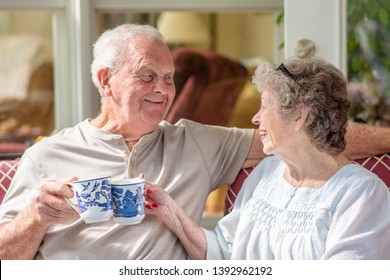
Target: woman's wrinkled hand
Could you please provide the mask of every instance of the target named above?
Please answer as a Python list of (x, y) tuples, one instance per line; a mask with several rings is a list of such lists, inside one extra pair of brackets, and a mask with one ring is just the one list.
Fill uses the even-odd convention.
[(167, 191), (160, 187), (156, 184), (146, 181), (145, 184), (145, 200), (146, 198), (145, 206), (145, 210), (147, 214), (152, 214), (161, 217), (165, 215), (167, 210), (168, 210), (173, 206), (174, 202), (173, 200)]

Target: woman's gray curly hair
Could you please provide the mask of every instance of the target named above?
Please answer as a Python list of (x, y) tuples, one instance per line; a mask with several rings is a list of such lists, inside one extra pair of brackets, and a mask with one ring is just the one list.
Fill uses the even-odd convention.
[(288, 72), (280, 70), (276, 70), (276, 65), (266, 62), (258, 66), (253, 77), (253, 83), (259, 91), (268, 90), (275, 98), (280, 106), (280, 113), (286, 119), (294, 117), (298, 111), (299, 104), (304, 104), (308, 110), (308, 116), (305, 125), (305, 130), (312, 142), (314, 146), (321, 150), (333, 154), (338, 154), (344, 151), (346, 143), (345, 138), (346, 128), (348, 120), (348, 112), (350, 105), (347, 92), (347, 82), (342, 72), (330, 63), (319, 57), (313, 57), (305, 59), (291, 58), (284, 61), (284, 65)]

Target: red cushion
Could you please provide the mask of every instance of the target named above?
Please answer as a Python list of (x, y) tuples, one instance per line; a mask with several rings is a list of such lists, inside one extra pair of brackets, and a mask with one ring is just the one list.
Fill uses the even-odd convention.
[(241, 188), (243, 183), (250, 173), (254, 168), (255, 167), (251, 167), (249, 168), (241, 169), (241, 170), (237, 176), (235, 181), (229, 186), (225, 199), (224, 214), (225, 215), (231, 211), (233, 207), (233, 205), (238, 193)]
[(361, 165), (377, 175), (382, 179), (389, 188), (390, 190), (390, 153), (386, 154), (383, 154), (370, 157), (357, 160), (353, 161)]
[[(380, 177), (389, 188), (390, 191), (390, 153), (374, 156), (352, 161), (361, 165), (366, 168)], [(237, 176), (236, 180), (229, 186), (225, 199), (225, 203), (224, 216), (232, 210), (234, 202), (241, 187), (243, 183), (249, 174), (254, 168), (247, 168), (241, 170)]]
[(0, 204), (1, 204), (6, 192), (8, 189), (10, 185), (12, 179), (16, 171), (19, 161), (15, 160), (3, 160), (5, 161), (0, 161)]

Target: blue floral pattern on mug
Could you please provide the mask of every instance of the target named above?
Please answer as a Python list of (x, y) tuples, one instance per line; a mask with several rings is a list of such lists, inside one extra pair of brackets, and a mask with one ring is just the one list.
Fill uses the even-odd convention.
[[(76, 192), (77, 201), (79, 208), (80, 214), (86, 211), (88, 207), (97, 206), (101, 208), (101, 212), (110, 211), (113, 207), (111, 197), (111, 189), (110, 185), (109, 180), (105, 179), (100, 182), (96, 181), (93, 186), (91, 186), (92, 182), (85, 182), (85, 184), (82, 184), (84, 188), (81, 193)], [(99, 189), (101, 183), (101, 187), (99, 191)]]
[(112, 196), (114, 208), (114, 215), (117, 217), (134, 217), (138, 215), (144, 215), (145, 213), (143, 205), (144, 203), (144, 198), (142, 190), (142, 187), (137, 187), (135, 195), (131, 190), (126, 190), (112, 186)]

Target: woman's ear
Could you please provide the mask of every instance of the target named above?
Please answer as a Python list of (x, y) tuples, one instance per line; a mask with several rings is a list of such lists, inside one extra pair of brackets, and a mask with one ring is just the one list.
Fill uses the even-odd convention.
[(295, 121), (295, 127), (294, 125), (295, 131), (296, 131), (300, 130), (304, 125), (308, 116), (308, 110), (306, 106), (302, 103), (301, 102), (298, 106), (298, 115)]
[(102, 68), (97, 72), (97, 76), (100, 86), (103, 90), (105, 93), (109, 92), (110, 86), (109, 82), (110, 78), (110, 74), (107, 68)]

